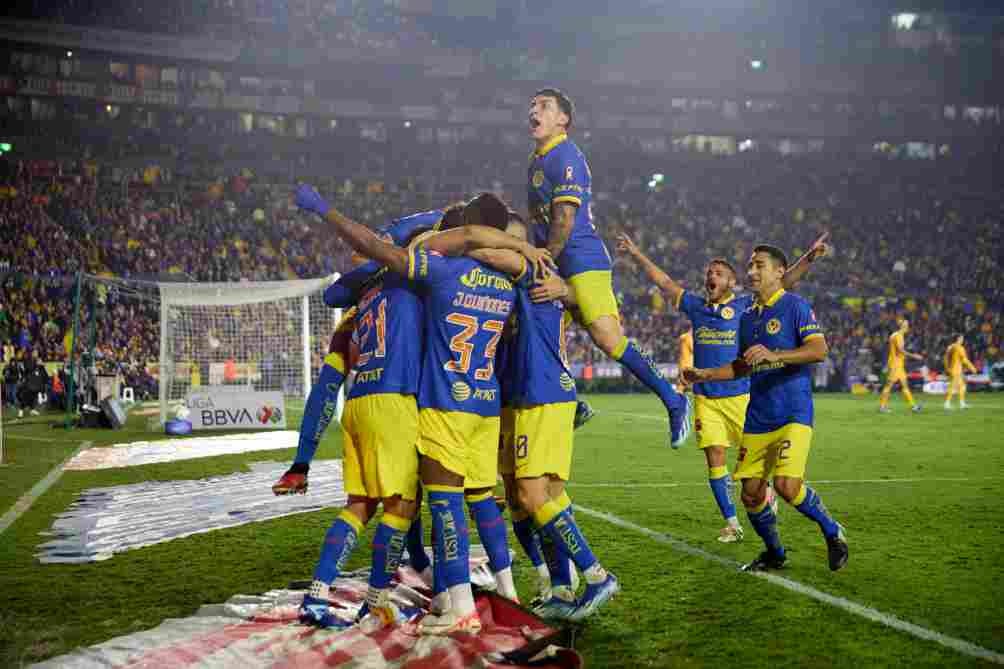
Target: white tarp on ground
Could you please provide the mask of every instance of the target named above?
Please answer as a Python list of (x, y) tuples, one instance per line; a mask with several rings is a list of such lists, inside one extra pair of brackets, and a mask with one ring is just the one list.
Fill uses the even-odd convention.
[(57, 517), (51, 529), (41, 534), (51, 539), (39, 545), (36, 557), (43, 563), (82, 563), (109, 559), (116, 553), (215, 530), (343, 505), (346, 501), (341, 460), (318, 460), (311, 466), (309, 494), (275, 497), (270, 487), (288, 467), (285, 463), (255, 463), (250, 472), (197, 480), (156, 481), (87, 490), (64, 512)]
[(110, 447), (95, 447), (82, 451), (65, 466), (65, 470), (91, 470), (133, 466), (267, 450), (296, 448), (299, 434), (295, 431), (278, 431), (272, 432), (221, 436), (135, 442), (126, 444), (117, 444)]
[[(190, 667), (240, 667), (244, 669), (271, 667), (321, 667), (445, 669), (498, 666), (502, 653), (525, 648), (528, 642), (535, 641), (553, 661), (536, 665), (542, 667), (578, 667), (580, 660), (570, 650), (554, 656), (554, 629), (529, 613), (498, 597), (478, 596), (477, 603), (484, 627), (479, 635), (459, 634), (448, 637), (418, 637), (415, 622), (428, 608), (427, 591), (416, 574), (409, 568), (400, 568), (393, 598), (396, 604), (413, 617), (411, 622), (364, 633), (358, 625), (344, 630), (322, 630), (297, 624), (297, 608), (303, 597), (304, 590), (274, 590), (259, 596), (235, 596), (224, 604), (202, 606), (191, 618), (167, 620), (154, 629), (124, 636), (34, 665), (43, 669), (91, 669), (115, 667), (173, 668)], [(340, 617), (354, 619), (365, 596), (367, 571), (363, 570), (338, 578), (329, 599)], [(494, 583), (481, 546), (472, 546), (472, 583)], [(527, 666), (522, 662), (513, 662), (510, 667)]]

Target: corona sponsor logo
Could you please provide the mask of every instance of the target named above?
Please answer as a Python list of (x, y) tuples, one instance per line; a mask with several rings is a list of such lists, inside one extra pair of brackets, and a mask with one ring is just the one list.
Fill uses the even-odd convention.
[(461, 381), (454, 382), (451, 387), (451, 394), (454, 400), (458, 402), (463, 402), (470, 399), (472, 393), (469, 385)]
[(462, 276), (459, 281), (465, 286), (474, 289), (481, 287), (490, 287), (499, 290), (512, 290), (512, 282), (504, 277), (488, 273), (483, 270), (479, 267), (475, 267)]

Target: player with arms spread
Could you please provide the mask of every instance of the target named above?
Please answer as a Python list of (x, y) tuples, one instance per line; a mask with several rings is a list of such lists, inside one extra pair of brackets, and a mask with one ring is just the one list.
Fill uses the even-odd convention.
[(768, 480), (772, 475), (774, 490), (797, 510), (820, 526), (827, 545), (829, 568), (835, 571), (847, 564), (848, 549), (841, 526), (833, 519), (814, 490), (804, 483), (805, 470), (811, 443), (813, 419), (812, 382), (809, 365), (824, 360), (829, 350), (808, 301), (782, 288), (782, 279), (789, 265), (784, 253), (773, 245), (757, 245), (748, 264), (748, 278), (756, 296), (753, 306), (743, 313), (739, 327), (739, 357), (718, 367), (684, 370), (685, 376), (693, 383), (725, 382), (750, 375), (750, 392), (735, 478), (742, 482), (742, 500), (751, 524), (766, 545), (766, 550), (743, 569), (751, 571), (783, 568), (787, 557), (777, 529), (777, 517), (767, 498)]
[(889, 336), (888, 345), (887, 370), (887, 379), (880, 396), (879, 413), (891, 413), (888, 404), (894, 384), (899, 383), (904, 397), (915, 414), (921, 411), (922, 405), (916, 403), (909, 388), (909, 383), (905, 365), (906, 357), (916, 360), (923, 360), (923, 356), (906, 350), (905, 337), (911, 327), (907, 318), (901, 318), (897, 320), (898, 330)]
[[(529, 117), (530, 131), (536, 145), (528, 170), (528, 205), (531, 218), (533, 243), (546, 248), (557, 263), (559, 272), (574, 292), (581, 314), (582, 324), (587, 328), (594, 343), (608, 355), (622, 364), (662, 401), (669, 415), (670, 444), (681, 445), (689, 433), (689, 407), (687, 402), (658, 371), (651, 362), (624, 334), (612, 285), (612, 263), (611, 258), (593, 223), (591, 175), (583, 153), (566, 135), (573, 122), (574, 109), (571, 100), (560, 90), (549, 88), (537, 91), (530, 104)], [(539, 298), (542, 302), (554, 299), (554, 295), (544, 294)]]
[(946, 350), (944, 357), (944, 369), (950, 380), (944, 407), (947, 411), (952, 409), (951, 402), (953, 395), (957, 392), (959, 396), (959, 403), (960, 409), (969, 409), (966, 399), (966, 384), (963, 367), (976, 374), (977, 370), (970, 360), (965, 349), (963, 334), (957, 334), (953, 342)]
[[(681, 360), (681, 370), (687, 367), (712, 368), (735, 360), (739, 354), (739, 328), (741, 316), (753, 305), (753, 295), (735, 293), (737, 277), (734, 267), (724, 258), (711, 259), (705, 269), (704, 296), (686, 291), (645, 255), (628, 235), (621, 234), (618, 241), (618, 249), (633, 258), (645, 271), (649, 279), (692, 323), (693, 362), (686, 364)], [(741, 541), (744, 535), (729, 490), (730, 479), (727, 468), (727, 448), (741, 444), (749, 397), (750, 380), (744, 377), (722, 382), (700, 382), (693, 387), (695, 398), (695, 428), (697, 447), (703, 451), (707, 462), (710, 489), (726, 524), (719, 532), (718, 541), (728, 543)], [(794, 287), (808, 271), (810, 263), (827, 253), (826, 240), (829, 234), (823, 234), (782, 278), (782, 286), (787, 289)], [(767, 490), (768, 499), (772, 502), (772, 491)]]

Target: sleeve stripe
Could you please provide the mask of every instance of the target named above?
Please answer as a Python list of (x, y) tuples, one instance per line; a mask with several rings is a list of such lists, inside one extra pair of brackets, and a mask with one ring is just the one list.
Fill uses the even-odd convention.
[(679, 311), (685, 291), (681, 289), (674, 303), (674, 308)]
[(408, 255), (407, 274), (407, 278), (410, 280), (414, 280), (415, 276), (415, 267), (416, 263), (415, 254), (416, 247), (413, 245), (408, 247), (407, 251)]
[(562, 195), (564, 196), (559, 196), (552, 199), (552, 204), (555, 204), (563, 202), (567, 202), (575, 204), (578, 206), (581, 206), (581, 200), (579, 197), (568, 195)]
[(803, 337), (803, 341), (807, 341), (810, 339), (817, 337), (824, 337), (824, 334), (820, 332), (815, 332), (807, 335)]
[(521, 256), (522, 264), (521, 270), (518, 275), (514, 277), (514, 281), (519, 282), (527, 274), (528, 268), (528, 264), (526, 258)]

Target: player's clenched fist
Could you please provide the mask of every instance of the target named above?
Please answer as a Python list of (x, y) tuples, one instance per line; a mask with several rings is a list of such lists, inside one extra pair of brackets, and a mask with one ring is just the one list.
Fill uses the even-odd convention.
[(322, 216), (326, 215), (330, 207), (314, 187), (306, 184), (301, 184), (297, 189), (295, 193), (295, 202), (296, 206), (302, 209), (316, 213)]

